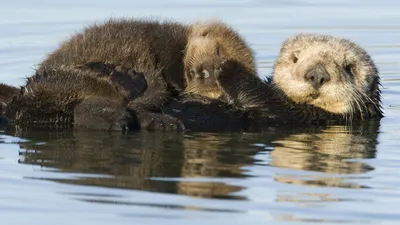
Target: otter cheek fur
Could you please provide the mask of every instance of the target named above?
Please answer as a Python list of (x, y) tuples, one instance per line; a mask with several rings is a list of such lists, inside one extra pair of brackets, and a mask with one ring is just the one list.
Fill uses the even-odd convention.
[(301, 34), (287, 40), (283, 45), (279, 56), (274, 66), (274, 76), (273, 81), (276, 87), (286, 95), (294, 102), (298, 104), (309, 104), (335, 114), (351, 115), (358, 114), (362, 117), (364, 112), (369, 111), (368, 107), (379, 102), (379, 83), (378, 72), (373, 62), (364, 50), (351, 41), (336, 37), (331, 36), (311, 35)]

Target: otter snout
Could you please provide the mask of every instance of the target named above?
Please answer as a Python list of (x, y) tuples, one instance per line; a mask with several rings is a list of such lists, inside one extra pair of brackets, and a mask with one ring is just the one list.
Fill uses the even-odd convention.
[(218, 68), (218, 64), (219, 66), (222, 60), (220, 59), (213, 59), (213, 61), (209, 62), (204, 62), (201, 64), (193, 68), (194, 76), (195, 79), (201, 79), (214, 78)]
[(331, 78), (329, 74), (325, 69), (325, 68), (319, 63), (313, 67), (306, 73), (305, 78), (313, 87), (313, 88), (318, 89), (330, 80)]
[(209, 77), (210, 77), (210, 76), (212, 72), (213, 71), (211, 71), (208, 69), (196, 69), (194, 74), (196, 75), (194, 77), (197, 79), (205, 79)]

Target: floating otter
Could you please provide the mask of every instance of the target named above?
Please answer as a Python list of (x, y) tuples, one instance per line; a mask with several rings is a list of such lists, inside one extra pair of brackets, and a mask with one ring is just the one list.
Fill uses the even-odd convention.
[[(188, 25), (172, 22), (145, 21), (124, 19), (111, 20), (102, 25), (92, 25), (63, 43), (40, 64), (36, 73), (29, 81), (25, 87), (26, 91), (21, 94), (10, 111), (9, 115), (18, 121), (39, 123), (42, 119), (54, 121), (70, 121), (69, 117), (73, 111), (84, 117), (75, 118), (74, 122), (79, 125), (92, 127), (86, 122), (89, 116), (105, 118), (106, 114), (94, 115), (92, 108), (97, 105), (99, 110), (112, 102), (118, 102), (119, 108), (123, 105), (127, 105), (129, 112), (134, 113), (141, 128), (174, 130), (184, 127), (178, 119), (160, 113), (160, 107), (167, 102), (169, 98), (176, 96), (185, 91), (214, 98), (220, 97), (216, 80), (214, 72), (209, 69), (211, 65), (216, 68), (223, 58), (230, 58), (242, 61), (247, 65), (251, 71), (255, 71), (254, 58), (251, 51), (238, 33), (220, 21), (212, 21), (198, 22)], [(193, 77), (189, 74), (184, 75), (184, 70), (191, 71), (199, 70), (207, 72), (207, 76)], [(106, 128), (116, 127), (117, 121), (108, 122)], [(108, 95), (104, 92), (114, 92)], [(46, 99), (41, 98), (46, 95)], [(31, 107), (35, 105), (41, 107)]]
[[(260, 79), (240, 62), (232, 59), (223, 61), (216, 74), (219, 87), (230, 100), (230, 104), (216, 99), (206, 98), (200, 95), (192, 94), (185, 94), (174, 98), (167, 104), (162, 104), (162, 112), (171, 118), (175, 118), (184, 124), (187, 129), (194, 131), (206, 131), (239, 130), (254, 126), (260, 127), (284, 124), (289, 124), (330, 123), (344, 123), (382, 117), (378, 71), (374, 63), (366, 51), (351, 41), (337, 37), (322, 35), (309, 35), (301, 34), (288, 39), (284, 44), (274, 66), (272, 82), (266, 82)], [(160, 128), (155, 126), (154, 130)], [(330, 103), (334, 107), (329, 107)], [(172, 129), (177, 127), (168, 127)]]
[[(350, 40), (326, 35), (301, 34), (290, 38), (284, 42), (273, 69), (272, 82), (265, 82), (256, 76), (238, 61), (232, 60), (227, 60), (222, 63), (220, 72), (217, 78), (218, 84), (226, 96), (233, 101), (235, 106), (239, 106), (240, 110), (236, 107), (229, 107), (218, 102), (210, 100), (206, 101), (197, 99), (193, 95), (178, 99), (164, 108), (164, 112), (182, 120), (186, 127), (195, 130), (208, 130), (223, 129), (225, 123), (227, 129), (241, 127), (256, 126), (260, 127), (290, 124), (298, 126), (302, 124), (344, 124), (372, 118), (379, 118), (383, 116), (380, 97), (380, 80), (376, 66), (367, 52)], [(218, 115), (221, 111), (227, 111), (226, 116)], [(232, 120), (232, 125), (228, 122)]]

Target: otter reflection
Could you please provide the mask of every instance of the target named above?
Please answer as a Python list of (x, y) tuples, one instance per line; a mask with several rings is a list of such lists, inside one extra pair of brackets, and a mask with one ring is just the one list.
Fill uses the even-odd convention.
[[(351, 161), (352, 159), (375, 158), (376, 154), (377, 136), (380, 122), (370, 121), (353, 127), (337, 126), (330, 127), (316, 131), (311, 130), (301, 133), (295, 133), (283, 138), (273, 141), (274, 149), (271, 153), (270, 165), (273, 166), (293, 169), (297, 170), (323, 172), (322, 174), (317, 173), (289, 175), (277, 174), (273, 180), (277, 182), (287, 183), (304, 186), (336, 187), (345, 188), (369, 188), (355, 182), (351, 182), (351, 174), (362, 174), (374, 169), (372, 167), (360, 161)], [(336, 202), (349, 201), (357, 201), (357, 199), (345, 198), (320, 189), (314, 192), (315, 188), (308, 191), (278, 191), (275, 198), (276, 203), (283, 203), (287, 205), (293, 204), (302, 208), (312, 208), (320, 206), (329, 207)], [(360, 223), (365, 224), (367, 221), (336, 218), (326, 218), (323, 216), (302, 214), (298, 212), (288, 213), (271, 212), (271, 216), (277, 221), (287, 221), (319, 223)]]
[[(17, 133), (22, 137), (33, 141), (21, 144), (21, 163), (31, 164), (58, 169), (60, 172), (77, 173), (80, 178), (68, 177), (64, 179), (49, 179), (58, 182), (75, 184), (134, 189), (167, 193), (174, 193), (206, 198), (247, 199), (240, 191), (247, 187), (230, 184), (220, 178), (227, 178), (245, 179), (252, 174), (243, 168), (259, 164), (260, 157), (253, 157), (262, 151), (260, 155), (265, 158), (266, 146), (272, 146), (268, 166), (322, 172), (316, 175), (290, 176), (278, 171), (273, 181), (304, 185), (333, 186), (340, 187), (361, 188), (360, 185), (347, 182), (341, 177), (328, 174), (359, 174), (374, 169), (363, 162), (348, 161), (352, 159), (375, 157), (375, 151), (378, 123), (364, 123), (360, 126), (296, 129), (273, 129), (258, 133), (231, 133), (227, 134), (189, 133), (185, 134), (149, 132), (130, 133), (126, 134), (116, 133), (74, 131), (55, 132), (25, 131)], [(278, 201), (287, 197), (278, 196)]]
[[(33, 141), (21, 144), (21, 163), (38, 165), (42, 167), (54, 168), (64, 173), (77, 173), (80, 178), (66, 176), (66, 179), (48, 179), (59, 182), (74, 184), (133, 189), (169, 193), (177, 193), (192, 196), (210, 198), (243, 199), (243, 197), (230, 194), (239, 191), (244, 187), (233, 186), (213, 178), (228, 177), (243, 177), (241, 166), (254, 164), (251, 156), (256, 153), (256, 149), (242, 148), (236, 151), (235, 147), (243, 146), (240, 136), (235, 134), (214, 136), (210, 134), (179, 135), (171, 133), (143, 132), (132, 134), (75, 131), (53, 132), (33, 130), (23, 132), (19, 131), (19, 135)], [(183, 179), (179, 178), (194, 178), (198, 180)], [(204, 178), (200, 182), (198, 178)]]
[(289, 168), (291, 169), (323, 172), (323, 175), (308, 175), (300, 177), (298, 176), (280, 175), (274, 178), (279, 182), (290, 183), (298, 185), (331, 186), (329, 187), (362, 188), (364, 187), (355, 183), (346, 182), (344, 178), (336, 175), (359, 174), (373, 170), (373, 167), (359, 161), (352, 161), (352, 159), (374, 158), (376, 153), (377, 138), (379, 123), (371, 121), (370, 122), (351, 127), (341, 126), (334, 126), (323, 129), (317, 132), (295, 133), (284, 138), (273, 141), (274, 149), (271, 153), (271, 166)]

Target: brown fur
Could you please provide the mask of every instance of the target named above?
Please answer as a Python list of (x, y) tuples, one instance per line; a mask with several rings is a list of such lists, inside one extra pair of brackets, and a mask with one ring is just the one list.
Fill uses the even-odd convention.
[[(224, 60), (220, 65), (219, 71), (216, 75), (218, 84), (223, 92), (234, 104), (229, 104), (213, 99), (206, 100), (201, 96), (192, 95), (176, 96), (167, 104), (163, 104), (161, 108), (163, 113), (151, 113), (147, 111), (131, 113), (128, 106), (128, 117), (122, 107), (118, 107), (119, 102), (125, 103), (126, 97), (120, 86), (106, 80), (95, 78), (94, 86), (90, 88), (91, 80), (83, 85), (77, 85), (81, 77), (91, 77), (91, 71), (75, 73), (76, 79), (66, 83), (56, 76), (53, 80), (45, 77), (42, 73), (28, 83), (26, 87), (30, 95), (23, 94), (24, 102), (15, 101), (15, 105), (19, 112), (29, 114), (25, 118), (33, 121), (38, 120), (44, 111), (49, 110), (55, 112), (71, 111), (69, 106), (73, 105), (77, 102), (93, 105), (93, 101), (75, 97), (77, 93), (84, 93), (93, 92), (96, 82), (105, 82), (104, 90), (95, 97), (103, 97), (99, 102), (100, 108), (108, 109), (106, 91), (116, 90), (116, 97), (110, 97), (118, 103), (109, 104), (121, 112), (105, 110), (114, 120), (105, 124), (113, 126), (121, 121), (127, 123), (134, 121), (136, 116), (140, 123), (153, 129), (175, 130), (180, 128), (182, 120), (185, 127), (192, 130), (201, 130), (206, 131), (230, 129), (244, 129), (249, 126), (257, 126), (262, 127), (280, 124), (287, 124), (332, 123), (341, 123), (382, 117), (378, 70), (368, 54), (360, 47), (348, 40), (322, 35), (299, 35), (288, 40), (284, 44), (274, 67), (274, 73), (273, 82), (265, 82), (256, 76), (255, 72), (250, 70), (242, 63), (234, 59)], [(290, 75), (285, 78), (296, 82), (292, 85), (301, 95), (302, 91), (316, 99), (334, 104), (341, 104), (339, 97), (329, 98), (332, 88), (325, 88), (333, 85), (341, 96), (348, 95), (343, 99), (352, 107), (338, 107), (339, 111), (332, 111), (312, 101), (303, 101), (285, 88), (291, 85), (281, 87), (278, 80)], [(157, 72), (139, 73), (129, 69), (123, 69), (122, 75), (129, 73), (136, 77), (141, 74), (146, 77), (147, 86), (158, 87), (150, 82), (160, 80), (152, 79)], [(165, 97), (156, 91), (153, 99), (147, 99), (145, 106), (157, 104), (159, 99)], [(321, 83), (310, 82), (310, 74), (317, 77), (321, 74), (330, 78)], [(49, 87), (47, 92), (40, 97), (40, 91), (29, 92), (31, 86), (40, 86)], [(71, 74), (71, 68), (60, 66), (54, 69), (67, 74)], [(116, 66), (96, 67), (108, 71), (119, 71)], [(91, 107), (81, 107), (88, 115), (92, 115)], [(308, 89), (299, 88), (294, 85), (298, 84), (309, 85)], [(68, 95), (57, 95), (59, 89), (67, 91)], [(68, 96), (73, 96), (71, 99), (80, 101), (60, 101)], [(97, 123), (91, 117), (83, 117), (88, 118), (90, 123)], [(108, 119), (100, 114), (94, 118)], [(52, 98), (55, 105), (47, 104)], [(312, 59), (306, 60), (309, 54), (313, 55)], [(314, 92), (304, 92), (314, 88)], [(347, 71), (351, 72), (354, 76), (350, 76)], [(293, 60), (293, 56), (297, 56), (297, 60)], [(96, 112), (104, 112), (96, 108)], [(353, 67), (347, 68), (350, 63)], [(144, 97), (140, 95), (137, 99)]]
[(222, 96), (223, 92), (218, 86), (215, 75), (219, 70), (221, 62), (225, 59), (232, 59), (240, 62), (250, 71), (256, 74), (256, 65), (252, 50), (238, 33), (224, 23), (218, 20), (208, 20), (206, 21), (197, 21), (189, 26), (188, 41), (185, 52), (184, 63), (185, 76), (187, 83), (186, 92), (194, 93), (206, 96), (212, 98), (218, 98)]
[(107, 81), (95, 78), (89, 72), (85, 72), (81, 70), (77, 70), (72, 73), (70, 69), (65, 70), (59, 69), (46, 71), (46, 74), (36, 75), (29, 79), (26, 86), (21, 88), (21, 92), (13, 101), (9, 106), (7, 110), (7, 115), (14, 120), (20, 122), (28, 124), (62, 124), (71, 126), (74, 121), (74, 116), (75, 107), (83, 101), (83, 100), (98, 96), (108, 99), (122, 106), (124, 101), (124, 97), (118, 89)]
[[(93, 25), (74, 35), (68, 40), (64, 42), (42, 62), (33, 78), (28, 81), (25, 88), (29, 92), (22, 92), (8, 112), (9, 116), (17, 122), (22, 123), (48, 123), (52, 124), (65, 123), (91, 128), (90, 124), (104, 124), (103, 129), (120, 129), (127, 125), (115, 126), (125, 114), (127, 110), (115, 105), (113, 102), (135, 110), (129, 110), (130, 114), (139, 120), (139, 126), (145, 129), (175, 129), (181, 125), (179, 120), (160, 114), (159, 108), (172, 96), (176, 95), (185, 89), (183, 70), (183, 53), (187, 40), (187, 26), (173, 22), (161, 22), (148, 20), (112, 19), (101, 25)], [(112, 115), (116, 119), (106, 122), (97, 120), (105, 120), (108, 115)], [(108, 113), (114, 106), (118, 112)], [(96, 101), (99, 107), (94, 107)], [(79, 118), (77, 122), (73, 120)]]
[[(185, 89), (185, 82), (183, 74), (183, 67), (182, 63), (184, 54), (183, 51), (187, 42), (187, 29), (184, 25), (173, 22), (163, 22), (148, 20), (118, 19), (112, 19), (101, 25), (96, 24), (86, 28), (81, 32), (76, 34), (66, 41), (62, 43), (58, 49), (50, 54), (40, 65), (38, 70), (38, 74), (44, 73), (45, 71), (62, 67), (66, 69), (74, 70), (76, 68), (89, 71), (93, 76), (112, 81), (108, 75), (117, 68), (121, 68), (126, 71), (132, 71), (133, 74), (142, 73), (146, 76), (147, 84), (146, 91), (141, 94), (140, 99), (136, 100), (136, 105), (143, 107), (148, 106), (149, 102), (155, 105), (161, 104), (171, 95), (170, 92), (179, 92)], [(126, 90), (130, 90), (135, 87), (127, 82), (121, 82), (118, 84)], [(136, 96), (126, 96), (131, 99), (138, 97)]]
[[(50, 117), (52, 122), (67, 121), (73, 121), (77, 124), (86, 127), (91, 127), (89, 122), (98, 118), (105, 118), (107, 114), (102, 112), (112, 112), (113, 119), (103, 128), (110, 129), (122, 119), (115, 115), (126, 115), (125, 111), (118, 106), (116, 112), (108, 109), (115, 107), (108, 99), (112, 99), (127, 107), (138, 121), (141, 128), (170, 130), (183, 127), (179, 120), (161, 113), (162, 106), (168, 102), (171, 98), (176, 97), (186, 90), (194, 93), (211, 97), (220, 97), (209, 94), (214, 92), (207, 91), (209, 86), (218, 86), (214, 77), (207, 83), (197, 82), (194, 89), (191, 80), (188, 86), (184, 74), (184, 63), (190, 62), (192, 66), (204, 65), (213, 60), (217, 68), (222, 60), (216, 60), (215, 45), (211, 46), (202, 41), (191, 41), (198, 38), (197, 31), (202, 33), (201, 39), (206, 39), (217, 45), (219, 50), (226, 56), (234, 59), (243, 57), (251, 69), (255, 69), (251, 51), (236, 32), (221, 22), (209, 22), (186, 25), (173, 22), (162, 22), (147, 20), (113, 19), (101, 25), (93, 25), (74, 35), (70, 39), (65, 41), (41, 63), (34, 77), (30, 79), (25, 88), (31, 91), (21, 93), (8, 115), (17, 121), (26, 122), (34, 122), (44, 121)], [(200, 49), (212, 50), (200, 58), (191, 49), (195, 44)], [(119, 96), (109, 95), (103, 92), (112, 91)], [(96, 108), (94, 103), (99, 104)], [(72, 112), (78, 107), (75, 113)]]

